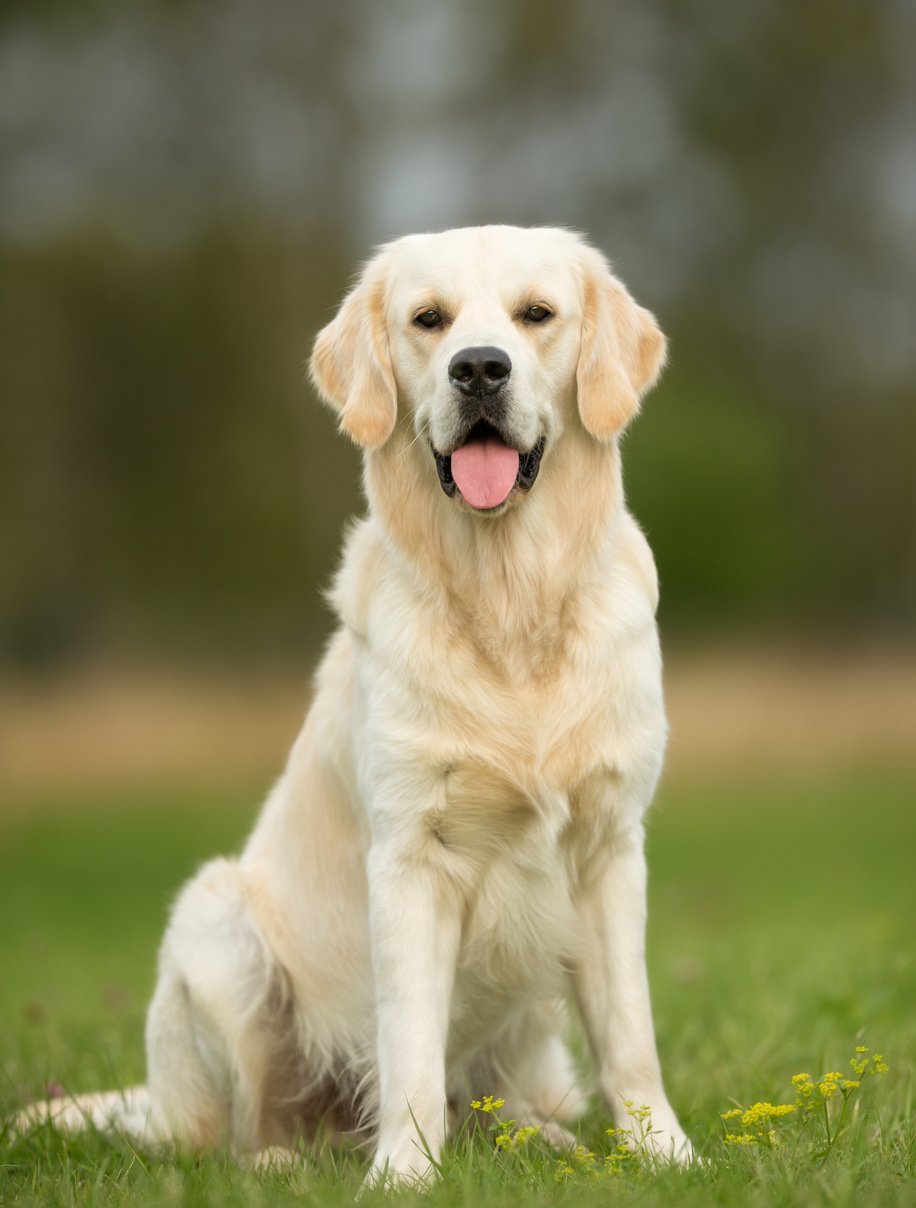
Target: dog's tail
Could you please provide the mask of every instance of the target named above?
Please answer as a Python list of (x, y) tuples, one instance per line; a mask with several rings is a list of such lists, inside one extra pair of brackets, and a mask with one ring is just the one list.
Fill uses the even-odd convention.
[(61, 1133), (74, 1133), (90, 1130), (126, 1136), (141, 1147), (154, 1146), (169, 1141), (170, 1133), (162, 1114), (154, 1103), (146, 1086), (141, 1085), (122, 1090), (57, 1097), (33, 1103), (19, 1112), (12, 1121), (12, 1136), (17, 1137), (49, 1124)]

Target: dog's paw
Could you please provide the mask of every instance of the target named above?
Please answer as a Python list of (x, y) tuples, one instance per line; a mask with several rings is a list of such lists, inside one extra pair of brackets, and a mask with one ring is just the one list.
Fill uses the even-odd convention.
[(558, 1152), (564, 1153), (574, 1148), (578, 1143), (577, 1137), (568, 1129), (555, 1121), (547, 1121), (538, 1124), (540, 1136), (549, 1147)]
[(641, 1141), (641, 1145), (655, 1160), (683, 1167), (689, 1166), (697, 1162), (697, 1155), (689, 1139), (678, 1126), (657, 1129), (653, 1127)]
[(270, 1146), (259, 1150), (242, 1155), (239, 1159), (239, 1164), (243, 1169), (251, 1171), (287, 1171), (295, 1166), (304, 1164), (304, 1160), (300, 1154), (293, 1150), (282, 1146)]
[(367, 1191), (375, 1189), (390, 1191), (405, 1189), (422, 1192), (429, 1189), (436, 1176), (432, 1168), (428, 1168), (426, 1172), (411, 1171), (394, 1171), (388, 1166), (380, 1168), (373, 1165), (363, 1181), (356, 1198), (360, 1200)]
[(636, 1105), (637, 1100), (624, 1099), (620, 1110), (615, 1110), (618, 1141), (624, 1142), (630, 1149), (640, 1152), (653, 1161), (685, 1167), (692, 1165), (698, 1160), (693, 1146), (681, 1127), (673, 1110), (666, 1101)]
[(377, 1156), (364, 1180), (359, 1193), (360, 1197), (367, 1190), (377, 1188), (388, 1190), (407, 1188), (420, 1191), (428, 1189), (437, 1178), (437, 1170), (423, 1154), (415, 1154), (409, 1161), (396, 1163), (391, 1157), (381, 1157)]

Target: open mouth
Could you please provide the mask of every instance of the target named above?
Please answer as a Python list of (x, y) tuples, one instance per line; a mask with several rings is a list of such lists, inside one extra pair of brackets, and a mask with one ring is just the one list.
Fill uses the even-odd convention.
[(461, 446), (448, 455), (441, 454), (433, 447), (440, 484), (444, 492), (451, 498), (458, 490), (467, 503), (479, 510), (492, 510), (501, 506), (516, 487), (528, 492), (537, 477), (546, 439), (542, 436), (530, 451), (521, 453), (506, 442), (497, 430), (485, 421), (480, 421), (470, 431)]

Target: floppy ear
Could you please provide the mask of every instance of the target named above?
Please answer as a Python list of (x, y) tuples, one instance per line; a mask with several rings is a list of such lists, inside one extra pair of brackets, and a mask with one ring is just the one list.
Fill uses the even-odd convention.
[(640, 398), (657, 380), (665, 361), (666, 341), (651, 313), (638, 305), (619, 281), (612, 275), (604, 258), (591, 248), (586, 253), (584, 285), (584, 315), (580, 355), (577, 370), (578, 405), (581, 420), (587, 431), (598, 440), (610, 440), (625, 427), (638, 411)]
[(323, 401), (339, 412), (340, 427), (357, 443), (368, 448), (378, 447), (392, 434), (397, 414), (396, 387), (389, 354), (384, 305), (384, 282), (375, 260), (364, 271), (362, 277), (345, 299), (335, 318), (317, 335), (310, 363), (311, 377)]

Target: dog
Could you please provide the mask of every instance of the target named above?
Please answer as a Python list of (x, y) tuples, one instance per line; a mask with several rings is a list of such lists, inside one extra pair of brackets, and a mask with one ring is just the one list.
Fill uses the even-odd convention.
[(636, 304), (599, 252), (567, 230), (491, 226), (404, 237), (380, 248), (315, 343), (310, 370), (318, 393), (362, 451), (368, 513), (349, 533), (330, 599), (340, 624), (323, 658), (305, 725), (240, 857), (210, 861), (179, 894), (166, 931), (146, 1030), (147, 1086), (33, 1106), (20, 1123), (52, 1118), (60, 1128), (117, 1128), (148, 1144), (171, 1140), (194, 1148), (229, 1143), (240, 1156), (282, 1151), (298, 1135), (371, 1135), (376, 1151), (367, 1182), (423, 1182), (433, 1174), (451, 1119), (462, 1118), (473, 1094), (504, 1097), (506, 1114), (563, 1147), (586, 1102), (565, 1039), (567, 1002), (576, 1006), (596, 1067), (598, 1084), (618, 1124), (628, 1126), (627, 1102), (651, 1110), (650, 1145), (662, 1156), (686, 1163), (693, 1153), (664, 1092), (655, 1044), (644, 953), (646, 897), (643, 820), (662, 767), (666, 730), (656, 621), (657, 576), (649, 546), (624, 504), (618, 440), (663, 367), (666, 343), (651, 313)]

